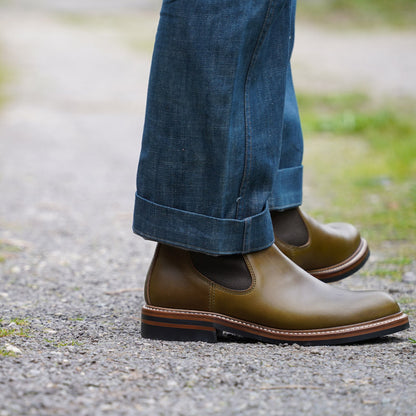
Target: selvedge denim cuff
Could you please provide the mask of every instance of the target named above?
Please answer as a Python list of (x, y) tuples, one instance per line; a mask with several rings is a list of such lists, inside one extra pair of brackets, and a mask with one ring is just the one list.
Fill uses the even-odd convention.
[(302, 193), (303, 171), (303, 167), (301, 166), (296, 167), (281, 169), (276, 172), (273, 184), (273, 188), (271, 196), (268, 201), (269, 210), (281, 210), (299, 206), (302, 204)]
[(252, 252), (262, 250), (272, 245), (274, 241), (273, 229), (268, 205), (260, 214), (239, 220), (217, 218), (177, 209), (161, 205), (148, 200), (136, 194), (133, 225), (133, 231), (146, 239), (153, 240), (167, 244), (171, 244), (188, 250), (199, 251), (214, 255), (220, 255)]

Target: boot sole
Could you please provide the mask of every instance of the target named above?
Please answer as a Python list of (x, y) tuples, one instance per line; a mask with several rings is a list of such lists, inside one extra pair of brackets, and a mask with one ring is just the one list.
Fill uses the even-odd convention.
[(309, 273), (320, 280), (327, 283), (338, 281), (347, 277), (353, 274), (363, 267), (370, 255), (369, 248), (366, 239), (361, 239), (361, 242), (354, 254), (344, 261), (338, 264), (324, 268), (317, 269), (311, 270), (305, 270)]
[(142, 309), (141, 334), (143, 338), (176, 341), (194, 341), (217, 342), (219, 337), (224, 333), (268, 343), (294, 343), (308, 345), (331, 345), (357, 342), (380, 337), (407, 329), (409, 325), (408, 316), (403, 313), (399, 313), (371, 321), (353, 325), (312, 330), (282, 330), (268, 327), (244, 321), (224, 315), (209, 312), (162, 308), (146, 305)]

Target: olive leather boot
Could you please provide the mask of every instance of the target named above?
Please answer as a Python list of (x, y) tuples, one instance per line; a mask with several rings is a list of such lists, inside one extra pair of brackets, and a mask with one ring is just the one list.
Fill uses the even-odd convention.
[(370, 254), (367, 242), (360, 234), (356, 228), (350, 224), (342, 223), (321, 224), (306, 214), (298, 207), (287, 211), (271, 213), (276, 246), (289, 258), (299, 266), (312, 275), (325, 282), (333, 282), (349, 276), (361, 268), (367, 260)]
[(214, 257), (164, 245), (158, 244), (145, 284), (145, 296), (146, 304), (142, 309), (142, 336), (146, 338), (167, 340), (215, 342), (223, 332), (270, 343), (283, 342), (305, 344), (342, 344), (374, 338), (400, 331), (409, 326), (408, 318), (390, 296), (382, 292), (345, 290), (328, 285), (313, 277), (290, 260), (274, 245), (264, 250), (244, 255)]

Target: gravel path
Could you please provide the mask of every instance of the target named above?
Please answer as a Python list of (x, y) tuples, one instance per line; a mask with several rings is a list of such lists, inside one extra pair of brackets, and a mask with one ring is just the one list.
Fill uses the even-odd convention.
[[(303, 415), (414, 415), (416, 402), (415, 359), (416, 346), (408, 340), (416, 337), (414, 329), (371, 343), (338, 347), (277, 346), (227, 341), (217, 344), (152, 342), (141, 339), (139, 317), (143, 298), (142, 285), (154, 245), (133, 235), (131, 229), (135, 174), (144, 109), (149, 59), (120, 42), (116, 26), (98, 30), (85, 25), (75, 25), (48, 10), (90, 12), (99, 6), (102, 13), (140, 13), (139, 5), (152, 9), (154, 2), (120, 0), (92, 1), (24, 0), (0, 5), (0, 41), (3, 55), (15, 73), (8, 90), (10, 99), (0, 113), (0, 357), (0, 416), (29, 415)], [(400, 282), (357, 275), (344, 284), (350, 287), (388, 290), (405, 303), (409, 298), (409, 312), (414, 319), (415, 277), (414, 264)], [(313, 60), (308, 61), (301, 45), (299, 49), (299, 69), (313, 67)], [(414, 69), (414, 59), (401, 65)]]

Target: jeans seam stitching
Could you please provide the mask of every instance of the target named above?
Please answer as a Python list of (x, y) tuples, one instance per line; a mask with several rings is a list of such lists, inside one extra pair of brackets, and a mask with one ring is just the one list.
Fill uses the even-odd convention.
[(245, 157), (243, 173), (236, 210), (236, 217), (238, 218), (243, 210), (241, 207), (242, 197), (244, 195), (247, 182), (252, 158), (251, 149), (251, 123), (250, 114), (251, 112), (249, 100), (249, 95), (247, 87), (250, 77), (252, 69), (255, 65), (261, 47), (268, 29), (271, 27), (269, 23), (274, 11), (274, 0), (269, 0), (269, 3), (260, 33), (255, 46), (249, 65), (244, 85), (245, 93), (244, 92), (245, 100), (245, 126), (246, 130), (245, 135)]

